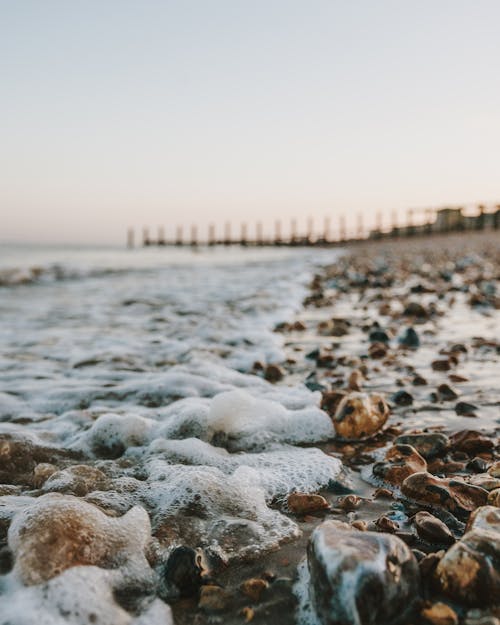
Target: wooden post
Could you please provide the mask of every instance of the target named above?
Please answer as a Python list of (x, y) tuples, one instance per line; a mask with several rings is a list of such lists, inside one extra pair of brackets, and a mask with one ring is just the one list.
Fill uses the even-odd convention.
[(151, 243), (149, 236), (149, 231), (147, 227), (143, 228), (143, 246), (149, 246)]
[(292, 219), (291, 221), (290, 228), (290, 241), (291, 245), (295, 245), (296, 244), (297, 236), (297, 223), (296, 219)]
[(231, 224), (228, 220), (225, 224), (224, 233), (224, 245), (228, 246), (229, 245), (231, 244)]
[(478, 231), (479, 230), (483, 230), (485, 226), (485, 206), (481, 204), (481, 205), (478, 206), (478, 215), (476, 221)]
[(281, 221), (276, 219), (275, 224), (275, 237), (274, 244), (277, 245), (281, 245), (282, 243), (281, 225)]
[(346, 220), (344, 215), (341, 215), (339, 219), (339, 235), (340, 241), (344, 241), (346, 238)]
[(256, 225), (256, 244), (259, 246), (263, 245), (263, 229), (262, 222), (258, 221)]
[(330, 238), (330, 218), (325, 216), (324, 220), (323, 239), (324, 243), (328, 243)]
[(243, 246), (247, 246), (248, 241), (247, 240), (248, 236), (247, 235), (247, 225), (244, 221), (241, 225), (241, 237), (240, 244)]
[(414, 210), (412, 209), (408, 209), (407, 212), (407, 222), (406, 235), (409, 236), (413, 236), (415, 232), (414, 227)]
[(157, 244), (161, 246), (164, 246), (165, 244), (165, 239), (164, 228), (163, 226), (159, 226), (158, 229), (158, 239)]
[(362, 239), (364, 235), (363, 215), (360, 211), (357, 216), (357, 237), (358, 239)]
[(208, 245), (213, 247), (216, 243), (215, 232), (215, 225), (212, 223), (210, 223), (208, 229)]
[(398, 237), (399, 235), (398, 214), (396, 210), (392, 210), (391, 222), (392, 220), (391, 235), (393, 237)]
[(197, 246), (198, 244), (197, 232), (198, 232), (197, 226), (193, 224), (191, 227), (191, 246)]
[(433, 234), (432, 233), (432, 229), (433, 224), (432, 219), (432, 209), (428, 208), (425, 212), (425, 231), (427, 235)]
[(311, 245), (313, 241), (314, 223), (313, 217), (309, 217), (307, 221), (307, 234), (306, 236), (308, 245)]
[(134, 248), (134, 232), (133, 228), (129, 228), (127, 232), (127, 248), (132, 249)]
[(176, 238), (175, 242), (176, 246), (182, 246), (183, 244), (183, 230), (182, 226), (177, 226), (176, 231)]

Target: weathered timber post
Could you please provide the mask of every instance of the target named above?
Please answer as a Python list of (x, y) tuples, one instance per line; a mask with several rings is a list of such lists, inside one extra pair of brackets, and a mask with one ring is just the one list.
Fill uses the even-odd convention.
[(127, 248), (132, 249), (134, 248), (134, 232), (133, 228), (129, 228), (127, 232)]
[(281, 220), (276, 220), (275, 223), (275, 235), (274, 244), (278, 246), (282, 244), (281, 224)]
[(198, 231), (197, 226), (193, 224), (191, 227), (191, 246), (196, 247), (198, 244)]
[(231, 243), (231, 224), (228, 220), (226, 223), (225, 221), (224, 234), (224, 245), (229, 246)]
[(259, 247), (263, 245), (263, 229), (262, 222), (258, 221), (256, 225), (256, 243)]
[(176, 230), (176, 234), (175, 245), (178, 246), (182, 246), (183, 244), (183, 230), (182, 226), (177, 226)]
[(143, 246), (149, 246), (151, 243), (151, 241), (149, 237), (149, 229), (145, 227), (144, 229), (143, 227)]
[(158, 229), (158, 237), (157, 244), (161, 246), (164, 246), (166, 242), (165, 241), (164, 227), (163, 226), (159, 226)]
[(243, 246), (247, 246), (248, 242), (247, 227), (247, 225), (244, 221), (241, 225), (241, 235), (240, 244)]

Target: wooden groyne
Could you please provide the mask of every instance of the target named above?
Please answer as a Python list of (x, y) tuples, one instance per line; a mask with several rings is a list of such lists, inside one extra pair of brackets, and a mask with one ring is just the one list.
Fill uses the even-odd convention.
[[(369, 240), (404, 237), (425, 236), (463, 231), (488, 230), (498, 230), (500, 226), (500, 205), (489, 206), (482, 204), (466, 211), (463, 207), (451, 207), (419, 210), (411, 209), (407, 211), (404, 223), (400, 223), (397, 212), (393, 211), (389, 220), (384, 220), (382, 212), (376, 214), (374, 227), (366, 230), (363, 215), (358, 213), (354, 227), (348, 229), (346, 215), (338, 217), (337, 228), (332, 227), (333, 220), (329, 217), (325, 217), (320, 231), (315, 230), (313, 218), (307, 219), (305, 230), (299, 231), (297, 219), (291, 219), (286, 236), (280, 220), (276, 220), (272, 234), (264, 232), (264, 224), (258, 220), (251, 231), (247, 222), (240, 223), (239, 232), (233, 234), (232, 222), (226, 221), (220, 231), (223, 236), (217, 236), (218, 231), (214, 223), (209, 224), (205, 238), (200, 234), (198, 225), (194, 224), (187, 229), (180, 225), (176, 227), (174, 237), (166, 238), (164, 226), (158, 227), (156, 237), (151, 236), (149, 228), (143, 228), (141, 243), (143, 247), (154, 246), (232, 246), (236, 245), (246, 247), (278, 246), (296, 247), (344, 245)], [(133, 248), (136, 242), (134, 229), (130, 228), (127, 233), (127, 247)]]

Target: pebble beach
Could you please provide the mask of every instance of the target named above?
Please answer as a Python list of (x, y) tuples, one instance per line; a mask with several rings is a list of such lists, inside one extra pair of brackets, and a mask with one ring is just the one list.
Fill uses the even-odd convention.
[(29, 624), (201, 625), (249, 623), (284, 625), (498, 625), (500, 621), (500, 287), (500, 241), (497, 233), (483, 232), (358, 244), (346, 249), (215, 251), (209, 256), (188, 252), (166, 258), (160, 249), (131, 255), (94, 252), (92, 257), (59, 252), (57, 261), (36, 251), (24, 265), (17, 250), (0, 267), (1, 352), (0, 361), (0, 625)]

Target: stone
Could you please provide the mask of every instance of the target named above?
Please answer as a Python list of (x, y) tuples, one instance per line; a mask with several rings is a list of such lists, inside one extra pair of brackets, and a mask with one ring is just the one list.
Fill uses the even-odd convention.
[(475, 529), (481, 529), (496, 532), (500, 534), (500, 508), (492, 505), (487, 505), (478, 508), (471, 514), (467, 523), (466, 532)]
[(202, 575), (203, 571), (201, 555), (195, 550), (186, 546), (179, 546), (172, 551), (162, 569), (161, 575), (165, 588), (164, 596), (168, 599), (174, 599), (194, 596), (198, 591), (202, 583)]
[(282, 369), (278, 365), (274, 364), (270, 364), (265, 367), (264, 373), (264, 378), (268, 381), (274, 383), (279, 381), (283, 379), (284, 373)]
[(200, 590), (200, 596), (198, 606), (201, 609), (208, 612), (217, 611), (221, 611), (225, 609), (230, 599), (229, 593), (223, 588), (219, 586), (210, 584), (202, 586)]
[(448, 550), (437, 566), (435, 574), (437, 582), (442, 592), (454, 600), (472, 606), (486, 607), (499, 602), (500, 598), (500, 534), (482, 529), (475, 529), (468, 532), (454, 545)]
[(432, 625), (458, 625), (459, 620), (455, 611), (448, 605), (442, 602), (438, 602), (422, 608), (421, 614), (422, 618), (428, 623)]
[(489, 505), (495, 506), (500, 508), (500, 489), (497, 489), (490, 491), (488, 495), (487, 501)]
[(25, 585), (37, 584), (48, 580), (71, 567), (79, 565), (94, 565), (106, 568), (111, 568), (126, 560), (133, 560), (139, 564), (149, 568), (144, 553), (147, 545), (151, 539), (151, 529), (148, 515), (143, 508), (134, 507), (122, 517), (116, 518), (108, 517), (95, 506), (72, 496), (50, 493), (40, 497), (31, 505), (23, 509), (14, 516), (8, 532), (8, 544), (15, 557), (14, 572)]
[(500, 488), (500, 479), (492, 476), (487, 473), (483, 473), (479, 474), (473, 475), (468, 479), (468, 483), (479, 486), (490, 492)]
[(437, 359), (439, 360), (432, 361), (431, 366), (434, 371), (449, 371), (451, 368), (450, 360), (448, 359)]
[(258, 602), (262, 594), (269, 586), (269, 582), (263, 579), (259, 578), (252, 578), (247, 580), (246, 580), (240, 585), (240, 589), (244, 595), (251, 599), (254, 602)]
[(427, 464), (425, 460), (411, 445), (398, 444), (390, 447), (386, 453), (384, 461), (375, 463), (373, 467), (373, 475), (395, 486), (399, 485), (411, 474), (427, 470)]
[(398, 406), (410, 406), (413, 402), (413, 396), (405, 390), (399, 390), (391, 396), (391, 401)]
[(468, 484), (460, 480), (439, 478), (427, 472), (419, 472), (409, 476), (402, 483), (401, 490), (404, 496), (421, 504), (429, 506), (439, 506), (451, 512), (460, 519), (467, 518), (470, 513), (478, 507), (485, 504), (488, 496), (487, 491), (479, 487)]
[(389, 344), (390, 338), (387, 332), (379, 328), (371, 331), (369, 335), (369, 341), (372, 343), (382, 343)]
[(78, 497), (82, 497), (95, 490), (106, 490), (109, 485), (109, 481), (102, 471), (94, 467), (86, 465), (74, 465), (60, 471), (56, 471), (49, 476), (43, 485), (42, 490), (45, 492), (56, 492), (74, 495)]
[(373, 359), (381, 359), (386, 356), (388, 352), (388, 346), (384, 343), (378, 342), (376, 343), (372, 343), (369, 348), (368, 351), (369, 356)]
[(456, 404), (455, 409), (456, 414), (460, 416), (475, 417), (478, 407), (465, 401), (461, 401)]
[(416, 349), (420, 346), (420, 341), (419, 337), (417, 333), (413, 327), (408, 327), (404, 332), (398, 339), (399, 344), (405, 348)]
[(500, 478), (500, 461), (496, 461), (489, 467), (488, 472), (491, 476), (498, 478)]
[(444, 383), (437, 386), (437, 393), (440, 400), (445, 401), (451, 401), (455, 399), (459, 396), (458, 392), (449, 385)]
[(342, 391), (326, 391), (322, 393), (321, 408), (327, 412), (330, 416), (334, 416), (337, 408), (342, 399), (346, 396), (346, 392)]
[(448, 437), (440, 433), (423, 433), (421, 434), (410, 434), (398, 436), (395, 440), (395, 444), (405, 444), (410, 445), (416, 449), (426, 460), (444, 454), (450, 446)]
[(451, 448), (456, 451), (462, 451), (468, 454), (474, 454), (486, 451), (491, 451), (494, 447), (494, 442), (489, 438), (474, 430), (463, 430), (453, 434), (450, 438)]
[(414, 516), (414, 521), (417, 532), (420, 538), (431, 543), (436, 543), (442, 545), (449, 545), (454, 544), (455, 540), (447, 525), (433, 515), (425, 511), (420, 511)]
[(424, 307), (424, 306), (417, 302), (409, 302), (406, 306), (402, 314), (405, 316), (417, 317), (415, 318), (423, 319), (428, 318), (429, 315), (427, 310)]
[(301, 515), (328, 509), (329, 505), (327, 500), (323, 496), (315, 494), (297, 493), (291, 493), (288, 497), (287, 502), (288, 508), (295, 514)]
[(360, 532), (339, 521), (326, 521), (316, 528), (310, 538), (307, 551), (310, 576), (310, 595), (321, 625), (373, 625), (390, 622), (405, 611), (420, 594), (420, 576), (417, 561), (408, 546), (395, 536), (376, 532)]
[(333, 418), (333, 423), (337, 436), (347, 440), (357, 440), (369, 437), (378, 432), (386, 422), (389, 416), (389, 409), (382, 395), (375, 393), (370, 393), (352, 392), (346, 396), (340, 401)]
[(350, 374), (348, 380), (348, 390), (355, 391), (362, 391), (363, 374), (358, 370), (353, 370)]

